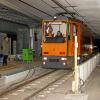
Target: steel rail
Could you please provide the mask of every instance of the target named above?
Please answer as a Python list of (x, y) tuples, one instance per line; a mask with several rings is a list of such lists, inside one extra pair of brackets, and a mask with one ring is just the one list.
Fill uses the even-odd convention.
[(52, 70), (54, 71), (51, 71), (41, 75), (42, 76), (39, 76), (33, 79), (27, 80), (16, 85), (17, 86), (12, 87), (7, 90), (4, 91), (0, 93), (0, 97), (1, 97), (8, 93), (9, 92), (16, 90), (19, 88), (32, 82), (43, 77), (45, 77), (45, 76), (55, 72), (57, 70)]
[[(45, 86), (41, 89), (37, 91), (31, 95), (24, 99), (25, 100), (29, 100), (33, 97), (41, 92), (47, 88), (52, 85), (59, 80), (65, 76), (66, 76), (66, 73), (62, 75), (56, 79)], [(70, 72), (69, 70), (68, 75)]]

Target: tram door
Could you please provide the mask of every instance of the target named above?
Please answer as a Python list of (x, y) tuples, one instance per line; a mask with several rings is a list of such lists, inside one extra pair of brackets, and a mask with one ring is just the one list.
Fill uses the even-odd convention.
[(69, 24), (68, 27), (68, 39), (67, 43), (68, 41), (67, 45), (68, 49), (67, 47), (67, 55), (70, 56), (74, 56), (74, 42), (75, 44), (74, 38), (77, 32), (76, 25), (74, 24)]

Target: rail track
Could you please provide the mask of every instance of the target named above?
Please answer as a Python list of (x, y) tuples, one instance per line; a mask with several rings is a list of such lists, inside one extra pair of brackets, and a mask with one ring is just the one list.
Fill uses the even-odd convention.
[(19, 85), (21, 86), (18, 86), (11, 91), (7, 91), (5, 95), (5, 93), (0, 96), (0, 100), (6, 100), (4, 99), (9, 100), (29, 100), (45, 89), (53, 84), (65, 76), (69, 74), (70, 71), (64, 70), (54, 70), (48, 73), (33, 80), (27, 81), (26, 83), (22, 84)]
[[(66, 73), (60, 76), (56, 79), (45, 86), (36, 92), (24, 99), (25, 100), (35, 100), (36, 98), (36, 100), (41, 98), (41, 100), (45, 95), (42, 93), (44, 92), (48, 93), (46, 94), (50, 93), (50, 91), (54, 90), (56, 88), (64, 82), (66, 81), (63, 79), (68, 79), (69, 76), (73, 75), (69, 72), (67, 73)], [(39, 96), (40, 98), (38, 98)], [(72, 75), (70, 75), (70, 74), (71, 74)]]
[[(53, 72), (55, 72), (56, 70), (50, 70), (50, 71), (45, 72), (35, 77), (33, 77), (31, 76), (29, 79), (26, 78), (26, 79), (23, 78), (23, 79), (21, 79), (21, 81), (16, 82), (9, 85), (6, 88), (5, 87), (3, 91), (0, 91), (0, 97), (8, 93), (8, 92), (13, 91), (33, 81), (35, 81), (35, 80), (39, 79), (49, 74), (53, 73)], [(25, 76), (26, 77), (27, 75)], [(31, 69), (30, 69), (31, 70)], [(33, 74), (34, 75), (34, 74)], [(31, 78), (32, 77), (32, 78)], [(1, 100), (1, 99), (0, 100)]]

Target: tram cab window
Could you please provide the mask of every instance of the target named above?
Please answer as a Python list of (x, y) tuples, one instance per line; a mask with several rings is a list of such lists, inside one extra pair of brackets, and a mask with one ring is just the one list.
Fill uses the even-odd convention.
[(77, 29), (76, 25), (73, 25), (73, 36), (76, 36), (77, 34)]
[(66, 42), (65, 41), (66, 34), (67, 24), (63, 22), (47, 22), (49, 23), (44, 23), (44, 27), (45, 25), (44, 30), (44, 42), (49, 42), (47, 43), (51, 42), (49, 43), (53, 42), (52, 43), (54, 42), (55, 43), (59, 42), (58, 43), (62, 42)]

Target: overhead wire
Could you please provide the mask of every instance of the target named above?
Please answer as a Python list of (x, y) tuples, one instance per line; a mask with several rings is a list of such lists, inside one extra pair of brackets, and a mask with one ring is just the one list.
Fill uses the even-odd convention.
[(84, 18), (72, 5), (66, 0), (65, 1), (77, 14), (77, 15), (83, 18)]
[(54, 9), (59, 13), (59, 10), (58, 10), (49, 4), (43, 0), (41, 1), (43, 2), (49, 6)]
[[(90, 30), (92, 27), (92, 31), (95, 31), (95, 35), (96, 34), (96, 30), (95, 29), (92, 25), (91, 26), (85, 18), (84, 19), (85, 15), (84, 17), (73, 7), (71, 5), (67, 0), (65, 0), (67, 4), (71, 6), (76, 13), (79, 17), (81, 17), (83, 22), (87, 24), (89, 27), (90, 25)], [(62, 5), (56, 0), (50, 0), (53, 2), (58, 5), (64, 10), (68, 13), (69, 13), (69, 15), (70, 15), (74, 18), (76, 17), (72, 15), (74, 14), (71, 14), (71, 12)], [(53, 16), (39, 9), (34, 6), (27, 3), (22, 0), (17, 0), (19, 1), (37, 10), (51, 17), (53, 17)], [(53, 8), (50, 4), (47, 3), (43, 0), (42, 0), (44, 3), (52, 7)], [(54, 10), (59, 11), (57, 9)]]
[[(81, 17), (83, 22), (88, 25), (88, 28), (90, 25), (90, 28), (93, 32), (97, 35), (94, 31), (96, 31), (94, 27), (89, 23), (88, 22), (84, 17), (86, 16), (83, 17), (73, 6), (72, 8), (72, 5), (66, 0), (65, 1), (76, 13), (79, 17)], [(92, 28), (93, 29), (91, 29), (91, 28)]]
[(40, 12), (41, 12), (51, 17), (54, 17), (48, 13), (43, 11), (44, 10), (41, 10), (34, 6), (29, 4), (30, 3), (26, 3), (26, 2), (22, 0), (17, 0), (19, 1), (26, 5), (39, 11)]
[(66, 13), (70, 14), (70, 17), (71, 15), (74, 19), (76, 17), (72, 14), (71, 13), (68, 9), (67, 9), (60, 3), (56, 0), (50, 0), (53, 2), (65, 11), (66, 11)]

